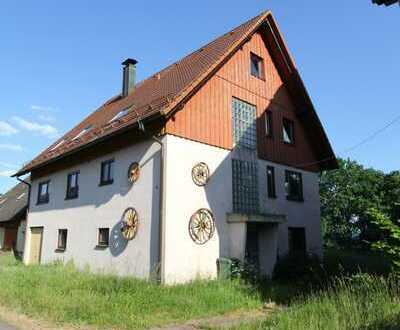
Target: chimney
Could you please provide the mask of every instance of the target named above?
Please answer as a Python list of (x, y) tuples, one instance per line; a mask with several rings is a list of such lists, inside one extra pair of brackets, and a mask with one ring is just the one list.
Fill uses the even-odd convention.
[(136, 65), (138, 62), (134, 59), (128, 58), (122, 63), (123, 67), (123, 79), (122, 96), (125, 97), (134, 89), (136, 81)]

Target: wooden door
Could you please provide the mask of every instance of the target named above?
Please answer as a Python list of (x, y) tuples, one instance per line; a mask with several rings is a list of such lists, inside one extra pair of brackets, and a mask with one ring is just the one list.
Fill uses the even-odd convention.
[(5, 229), (4, 240), (4, 250), (11, 250), (15, 247), (17, 239), (17, 228), (7, 228)]
[(32, 227), (31, 230), (31, 240), (30, 249), (29, 264), (38, 264), (40, 263), (41, 255), (42, 245), (43, 227)]

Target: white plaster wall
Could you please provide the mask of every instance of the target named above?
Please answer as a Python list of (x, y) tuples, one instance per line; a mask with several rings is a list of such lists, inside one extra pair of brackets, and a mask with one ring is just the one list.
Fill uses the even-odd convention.
[(17, 239), (16, 248), (17, 252), (22, 253), (24, 249), (25, 241), (26, 222), (24, 220), (20, 222), (17, 233)]
[[(226, 221), (226, 214), (232, 211), (232, 185), (231, 162), (229, 151), (170, 135), (166, 136), (166, 161), (165, 250), (164, 282), (168, 284), (193, 280), (197, 278), (214, 278), (217, 274), (216, 262), (218, 257), (229, 256), (229, 242), (231, 238), (229, 225)], [(188, 226), (191, 215), (201, 208), (210, 209), (214, 214), (216, 225), (216, 231), (212, 239), (203, 245), (197, 245), (191, 240), (188, 230)], [(192, 181), (191, 172), (194, 165), (199, 162), (205, 162), (209, 167), (211, 174), (211, 178), (205, 187), (199, 187)], [(241, 234), (239, 229), (237, 236)]]
[[(308, 252), (322, 256), (322, 244), (320, 214), (320, 201), (318, 179), (318, 173), (303, 171), (283, 165), (259, 160), (259, 186), (260, 204), (263, 212), (270, 213), (284, 214), (287, 215), (287, 222), (279, 226), (279, 255), (284, 256), (288, 251), (288, 227), (305, 227), (306, 233), (306, 243)], [(286, 195), (284, 183), (285, 181), (285, 170), (290, 170), (302, 173), (304, 202), (291, 201), (286, 199)], [(267, 193), (267, 178), (266, 169), (267, 165), (275, 167), (276, 199), (269, 199)]]
[(4, 245), (5, 231), (6, 230), (2, 227), (0, 227), (0, 249), (3, 249)]
[(259, 254), (260, 272), (265, 275), (270, 276), (272, 275), (276, 262), (277, 258), (278, 236), (279, 224), (272, 224), (270, 225), (265, 225), (260, 228), (259, 235)]
[[(146, 141), (82, 164), (69, 168), (32, 182), (31, 206), (28, 218), (28, 228), (24, 260), (28, 261), (30, 245), (30, 227), (44, 226), (41, 262), (46, 263), (58, 260), (66, 262), (72, 260), (80, 268), (89, 266), (91, 270), (115, 273), (121, 275), (132, 275), (142, 278), (148, 278), (155, 269), (158, 259), (159, 182), (160, 164), (160, 146), (152, 141)], [(131, 241), (127, 242), (121, 237), (120, 222), (123, 212), (127, 207), (134, 207), (139, 213), (139, 228), (136, 237)], [(79, 181), (79, 198), (65, 201), (67, 178), (68, 172), (80, 170)], [(101, 162), (112, 158), (115, 159), (114, 168), (114, 181), (113, 185), (99, 186)], [(50, 188), (50, 203), (42, 205), (37, 205), (38, 182), (51, 179)], [(104, 250), (95, 248), (98, 242), (98, 228), (110, 227), (110, 247)], [(128, 184), (127, 175), (129, 165), (135, 161), (140, 163), (141, 171), (139, 180), (134, 185)], [(58, 229), (68, 229), (67, 247), (65, 253), (57, 253)]]

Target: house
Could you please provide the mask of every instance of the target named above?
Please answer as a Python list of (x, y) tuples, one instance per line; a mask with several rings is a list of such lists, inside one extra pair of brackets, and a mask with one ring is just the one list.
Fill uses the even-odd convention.
[(379, 5), (383, 5), (388, 6), (398, 3), (398, 4), (400, 3), (399, 0), (372, 0), (373, 3)]
[(214, 278), (217, 274), (217, 258), (233, 257), (254, 262), (264, 274), (271, 274), (278, 257), (294, 251), (322, 254), (318, 172), (338, 167), (336, 159), (310, 99), (271, 12), (264, 12), (141, 82), (135, 82), (137, 60), (129, 59), (123, 62), (123, 86), (121, 94), (113, 97), (20, 170), (15, 176), (31, 173), (32, 189), (24, 258), (26, 264), (73, 260), (78, 267), (89, 267), (94, 271), (148, 278), (155, 276), (166, 284), (185, 282), (198, 278)]
[(26, 219), (28, 204), (29, 186), (21, 182), (6, 193), (0, 196), (0, 250), (13, 250), (18, 254), (22, 255), (24, 249), (25, 239)]

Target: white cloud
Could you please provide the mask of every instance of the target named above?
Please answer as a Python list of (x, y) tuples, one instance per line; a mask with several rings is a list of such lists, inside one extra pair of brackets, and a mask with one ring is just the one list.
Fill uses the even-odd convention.
[(7, 136), (9, 136), (18, 133), (18, 130), (12, 126), (8, 123), (3, 121), (0, 121), (0, 135)]
[(38, 117), (40, 120), (48, 122), (55, 122), (55, 118), (53, 116), (46, 114), (40, 114)]
[(15, 171), (11, 170), (2, 170), (4, 171), (0, 171), (0, 176), (5, 177), (9, 177), (13, 175), (14, 173), (15, 175)]
[(53, 138), (59, 135), (58, 129), (53, 126), (48, 124), (40, 124), (36, 122), (30, 121), (17, 116), (13, 116), (15, 117), (12, 117), (13, 121), (22, 129), (40, 134), (41, 135)]
[(5, 162), (1, 161), (0, 162), (0, 166), (10, 169), (15, 169), (19, 166), (18, 165)]
[(0, 144), (0, 150), (18, 151), (23, 151), (23, 147), (21, 145), (15, 144)]
[(49, 106), (35, 105), (31, 105), (30, 108), (35, 111), (44, 112), (56, 112), (57, 110), (58, 109)]

